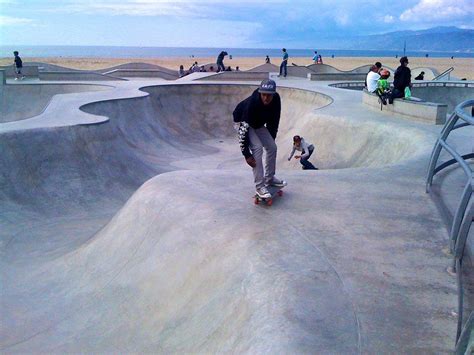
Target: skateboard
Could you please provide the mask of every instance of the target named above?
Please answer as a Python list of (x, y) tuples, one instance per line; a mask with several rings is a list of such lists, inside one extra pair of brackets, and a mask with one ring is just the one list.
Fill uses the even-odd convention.
[(283, 187), (270, 186), (269, 185), (268, 190), (271, 195), (271, 197), (267, 198), (263, 198), (261, 197), (257, 194), (254, 195), (254, 203), (257, 205), (261, 203), (261, 202), (266, 204), (267, 206), (271, 206), (273, 203), (273, 199), (276, 195), (281, 196), (283, 195), (283, 190), (282, 192)]

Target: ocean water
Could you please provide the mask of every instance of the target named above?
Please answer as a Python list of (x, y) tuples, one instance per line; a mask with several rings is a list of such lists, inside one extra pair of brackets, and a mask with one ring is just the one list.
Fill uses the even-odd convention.
[[(126, 47), (104, 46), (12, 46), (0, 45), (0, 57), (12, 57), (13, 50), (18, 50), (21, 57), (63, 57), (118, 58), (148, 58), (171, 57), (217, 57), (222, 48), (152, 47)], [(321, 54), (323, 58), (332, 56), (339, 57), (399, 57), (403, 55), (403, 51), (383, 50), (342, 50), (318, 49), (318, 54)], [(281, 49), (249, 48), (224, 48), (228, 53), (234, 57), (260, 57), (264, 58), (267, 54), (272, 58), (281, 58)], [(425, 57), (426, 55), (437, 58), (455, 56), (453, 57), (474, 58), (474, 53), (446, 52), (433, 52), (407, 51), (406, 55), (410, 57)], [(313, 49), (292, 49), (288, 48), (289, 57), (305, 57), (312, 58), (314, 51)]]

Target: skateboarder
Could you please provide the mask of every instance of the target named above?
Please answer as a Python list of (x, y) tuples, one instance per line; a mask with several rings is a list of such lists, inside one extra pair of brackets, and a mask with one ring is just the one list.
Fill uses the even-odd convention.
[[(251, 96), (240, 102), (236, 107), (233, 113), (234, 122), (239, 122), (239, 140), (241, 151), (245, 158), (247, 164), (253, 168), (253, 172), (257, 195), (262, 198), (272, 198), (267, 187), (272, 186), (284, 187), (288, 183), (275, 177), (277, 149), (275, 142), (279, 125), (281, 110), (281, 102), (279, 94), (276, 91), (276, 85), (275, 81), (268, 79), (264, 79), (261, 83), (258, 89), (253, 92)], [(265, 166), (263, 164), (263, 153), (264, 149), (266, 153)]]
[(23, 65), (18, 51), (15, 51), (13, 52), (14, 56), (14, 60), (15, 76), (15, 80), (19, 80), (18, 79), (22, 80), (26, 77), (22, 74), (22, 72)]
[(296, 150), (302, 152), (302, 154), (294, 156), (295, 159), (299, 159), (303, 170), (318, 170), (309, 160), (310, 156), (314, 153), (314, 145), (309, 143), (305, 142), (304, 138), (296, 134), (293, 138), (293, 147), (288, 159), (289, 162), (293, 156)]
[(229, 54), (225, 51), (221, 51), (218, 56), (217, 59), (216, 64), (217, 62), (217, 72), (225, 71), (225, 67), (223, 61), (225, 56), (226, 56)]

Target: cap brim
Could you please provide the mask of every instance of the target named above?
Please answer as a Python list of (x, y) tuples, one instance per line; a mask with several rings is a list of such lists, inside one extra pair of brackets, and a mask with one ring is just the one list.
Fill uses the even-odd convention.
[(271, 91), (263, 90), (259, 89), (259, 93), (268, 94), (275, 94), (275, 91)]

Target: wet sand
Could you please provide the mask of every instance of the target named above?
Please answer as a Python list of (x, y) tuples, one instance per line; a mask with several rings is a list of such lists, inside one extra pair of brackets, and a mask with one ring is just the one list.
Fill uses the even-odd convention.
[[(29, 62), (41, 62), (53, 64), (75, 69), (92, 70), (107, 68), (126, 63), (139, 62), (154, 64), (177, 70), (182, 63), (187, 70), (195, 60), (200, 64), (215, 63), (215, 57), (198, 57), (194, 58), (186, 57), (137, 58), (71, 58), (67, 57), (53, 58), (37, 58), (21, 57), (26, 64)], [(414, 58), (409, 58), (410, 61), (409, 68), (426, 67), (434, 68), (441, 72), (451, 67), (455, 68), (452, 75), (459, 78), (465, 78), (469, 80), (474, 80), (474, 58)], [(396, 68), (399, 64), (398, 59), (394, 58), (356, 57), (341, 57), (331, 58), (323, 58), (325, 64), (331, 65), (341, 70), (350, 70), (357, 67), (379, 61), (385, 66)], [(233, 68), (239, 66), (241, 70), (246, 70), (264, 63), (264, 58), (256, 57), (236, 57), (234, 56), (232, 60), (226, 57), (224, 64)], [(289, 62), (299, 65), (307, 65), (312, 64), (311, 58), (297, 57), (293, 58), (290, 56)], [(0, 58), (0, 65), (8, 65), (13, 62), (13, 58)], [(271, 58), (273, 64), (280, 65), (280, 58)]]

